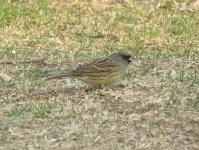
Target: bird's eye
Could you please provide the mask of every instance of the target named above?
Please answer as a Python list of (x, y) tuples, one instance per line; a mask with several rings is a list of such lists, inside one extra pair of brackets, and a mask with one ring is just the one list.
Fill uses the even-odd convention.
[(130, 59), (131, 57), (131, 55), (123, 55), (123, 58), (126, 59)]

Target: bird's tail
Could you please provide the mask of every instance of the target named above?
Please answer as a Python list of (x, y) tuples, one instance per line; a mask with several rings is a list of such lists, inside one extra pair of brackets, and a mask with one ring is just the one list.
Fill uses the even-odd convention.
[(65, 74), (62, 74), (50, 77), (47, 78), (47, 80), (58, 79), (60, 79), (66, 77), (71, 77), (71, 74), (69, 73)]

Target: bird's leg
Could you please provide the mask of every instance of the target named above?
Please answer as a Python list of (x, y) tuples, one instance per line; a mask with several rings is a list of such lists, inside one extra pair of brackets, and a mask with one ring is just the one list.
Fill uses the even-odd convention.
[(87, 86), (89, 87), (85, 89), (85, 92), (88, 92), (93, 91), (97, 89), (102, 89), (103, 87), (103, 86), (99, 84), (100, 85), (94, 85), (91, 87), (92, 86)]
[(97, 89), (102, 89), (103, 87), (103, 85), (101, 84), (97, 85), (94, 87)]
[(124, 88), (128, 87), (128, 84), (126, 83), (121, 83), (117, 86), (120, 88)]

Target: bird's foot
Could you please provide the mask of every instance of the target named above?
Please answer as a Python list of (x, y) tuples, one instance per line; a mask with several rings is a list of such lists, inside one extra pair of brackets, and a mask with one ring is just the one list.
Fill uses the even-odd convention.
[(85, 92), (89, 92), (94, 91), (98, 89), (102, 89), (104, 87), (101, 85), (93, 85), (95, 86), (90, 86), (85, 89)]
[(126, 83), (124, 84), (119, 84), (118, 87), (120, 88), (124, 88), (128, 87), (128, 84)]

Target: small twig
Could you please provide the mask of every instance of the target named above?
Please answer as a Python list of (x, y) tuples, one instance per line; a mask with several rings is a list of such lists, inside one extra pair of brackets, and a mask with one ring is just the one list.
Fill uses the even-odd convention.
[(14, 61), (16, 62), (8, 61), (1, 61), (0, 64), (9, 64), (13, 65), (20, 64), (34, 64), (32, 63), (36, 64), (34, 63), (41, 64), (45, 64), (45, 62), (44, 62), (46, 58), (41, 58), (43, 59), (36, 59), (24, 61)]
[(14, 66), (14, 63), (10, 61), (1, 61), (0, 64), (11, 64), (12, 65), (13, 64)]

